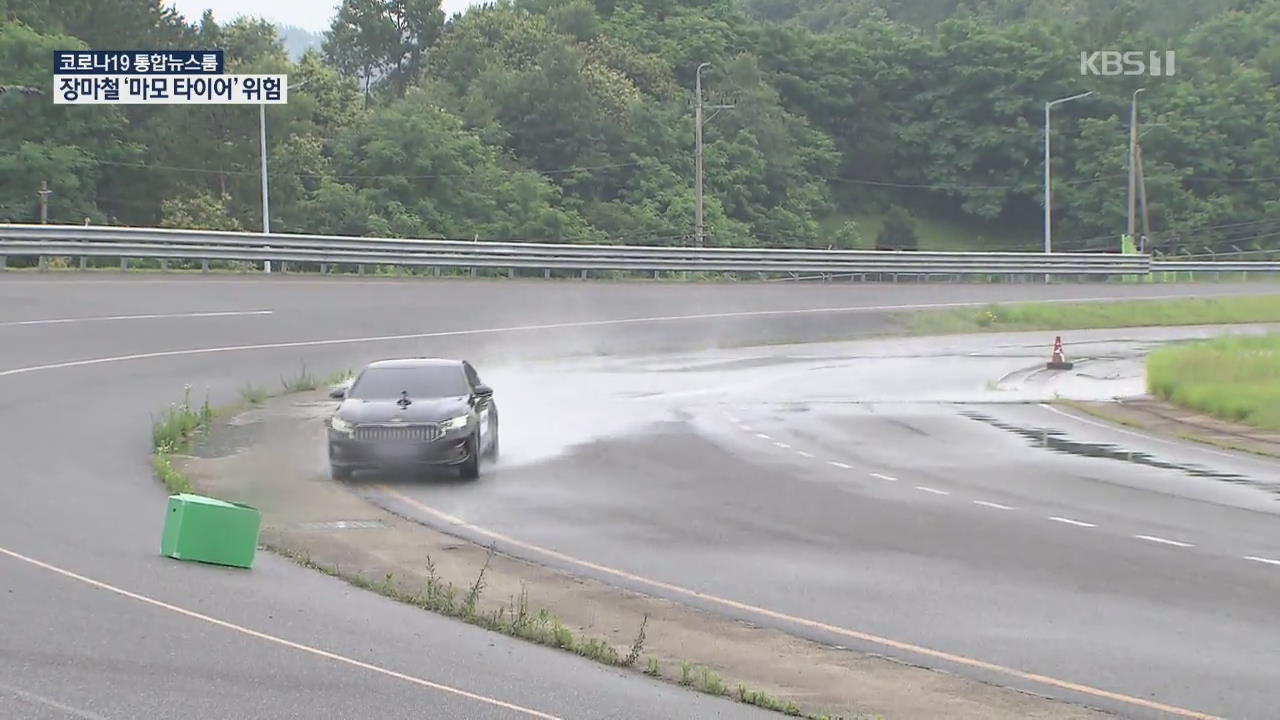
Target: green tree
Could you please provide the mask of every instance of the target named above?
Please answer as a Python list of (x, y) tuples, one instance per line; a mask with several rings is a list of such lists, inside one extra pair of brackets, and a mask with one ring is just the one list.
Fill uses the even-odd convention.
[(243, 229), (240, 223), (231, 213), (229, 209), (230, 196), (216, 196), (205, 191), (192, 196), (180, 197), (165, 200), (162, 204), (162, 217), (161, 226), (171, 228), (206, 230), (238, 231)]
[(876, 243), (876, 250), (918, 250), (918, 239), (915, 228), (914, 220), (906, 210), (900, 206), (892, 206), (886, 216), (884, 222), (877, 236)]

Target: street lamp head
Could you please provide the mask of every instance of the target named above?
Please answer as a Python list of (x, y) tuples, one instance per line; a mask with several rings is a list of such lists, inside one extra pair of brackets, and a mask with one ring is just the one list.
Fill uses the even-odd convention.
[(1046, 108), (1070, 101), (1086, 97), (1094, 94), (1094, 91), (1088, 91), (1086, 92), (1046, 102)]

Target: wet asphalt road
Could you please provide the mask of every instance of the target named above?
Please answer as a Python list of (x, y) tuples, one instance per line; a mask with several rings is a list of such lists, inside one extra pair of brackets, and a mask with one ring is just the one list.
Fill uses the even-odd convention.
[[(179, 397), (185, 384), (217, 403), (232, 400), (245, 382), (272, 386), (304, 362), (318, 374), (399, 354), (466, 355), (491, 366), (518, 367), (523, 360), (848, 336), (883, 330), (888, 307), (1015, 299), (1187, 294), (1170, 286), (676, 286), (561, 283), (435, 282), (39, 277), (0, 275), (0, 452), (6, 463), (0, 490), (0, 548), (166, 603), (385, 668), (564, 717), (748, 717), (747, 709), (650, 683), (397, 606), (265, 555), (251, 575), (180, 564), (156, 557), (165, 498), (147, 469), (148, 417)], [(1206, 675), (1149, 689), (1153, 697), (1249, 710), (1276, 657), (1252, 649), (1274, 641), (1257, 611), (1263, 598), (1275, 598), (1274, 569), (1171, 559), (1165, 547), (1116, 549), (1074, 526), (1032, 522), (1030, 511), (1006, 521), (938, 505), (951, 497), (925, 493), (889, 498), (886, 490), (773, 452), (734, 426), (719, 409), (596, 446), (495, 472), (452, 510), (538, 542), (675, 580), (689, 580), (805, 615), (820, 615), (977, 655), (1003, 655), (1029, 666), (1089, 632), (1121, 631), (1118, 636), (1090, 638), (1112, 667), (1126, 668), (1124, 620), (1153, 613), (1192, 634), (1182, 643), (1173, 632), (1163, 640), (1169, 668), (1181, 672), (1231, 660), (1197, 648), (1201, 638), (1219, 633), (1248, 652), (1223, 666), (1231, 678)], [(4, 555), (0, 559), (0, 699), (24, 717), (183, 717), (317, 717), (350, 707), (378, 716), (417, 711), (436, 717), (528, 716), (336, 662), (92, 586)], [(983, 429), (983, 443), (1008, 432), (944, 413), (931, 433), (913, 434), (880, 417), (853, 419), (859, 451), (842, 456), (852, 468), (896, 472), (913, 483), (922, 461), (974, 465), (948, 435)], [(1040, 452), (1017, 452), (1008, 444), (1014, 468), (982, 473), (990, 480), (1034, 476), (1055, 487), (1084, 481)], [(833, 417), (775, 428), (775, 433), (810, 432), (814, 440), (850, 450), (848, 432)], [(505, 503), (525, 492), (517, 478), (540, 479), (547, 514), (516, 517)], [(1126, 505), (1195, 518), (1205, 509), (1154, 501), (1150, 490), (1130, 488)], [(1113, 591), (1132, 603), (1108, 623), (1071, 626)], [(574, 388), (570, 377), (559, 421), (567, 431), (579, 426), (574, 402), (589, 405), (594, 387)], [(258, 314), (19, 324), (90, 317), (210, 312)], [(763, 428), (777, 422), (772, 409), (749, 400), (730, 409)], [(1002, 608), (1038, 611), (1055, 631), (1034, 632)], [(1211, 526), (1263, 538), (1266, 533), (1229, 514)], [(1039, 493), (1010, 481), (991, 497), (1032, 501)], [(970, 473), (926, 479), (957, 496)], [(678, 316), (701, 318), (567, 327), (561, 324)], [(877, 457), (902, 445), (905, 433), (923, 445), (910, 456)], [(1085, 678), (1093, 663), (1073, 655), (1063, 674)], [(1120, 690), (1147, 691), (1131, 672), (1113, 678)], [(1196, 292), (1264, 292), (1275, 288), (1221, 286)], [(975, 636), (961, 631), (994, 618), (1007, 620)], [(1225, 620), (1205, 619), (1206, 606), (1216, 598)], [(605, 516), (614, 519), (603, 539), (593, 533)], [(1131, 651), (1149, 660), (1154, 648), (1139, 646)], [(1144, 585), (1139, 567), (1160, 575)], [(507, 431), (503, 445), (521, 446)]]

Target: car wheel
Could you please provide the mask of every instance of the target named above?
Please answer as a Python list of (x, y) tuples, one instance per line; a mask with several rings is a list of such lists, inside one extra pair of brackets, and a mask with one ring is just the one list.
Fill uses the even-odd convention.
[(479, 474), (480, 449), (479, 438), (479, 433), (474, 433), (468, 443), (468, 455), (466, 459), (460, 466), (460, 474), (463, 479), (473, 479), (478, 478)]
[(335, 480), (342, 481), (351, 479), (353, 472), (351, 468), (347, 467), (331, 465), (330, 468), (330, 474), (332, 479)]
[(499, 458), (499, 443), (498, 424), (496, 418), (491, 424), (490, 435), (491, 433), (491, 442), (490, 447), (487, 452), (487, 458), (491, 461), (496, 462)]

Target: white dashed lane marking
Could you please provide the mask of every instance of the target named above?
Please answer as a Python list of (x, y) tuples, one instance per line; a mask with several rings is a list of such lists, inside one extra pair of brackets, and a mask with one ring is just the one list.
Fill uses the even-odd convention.
[(1256, 562), (1280, 566), (1280, 560), (1266, 558), (1254, 556), (1245, 556), (1244, 559)]
[(915, 486), (915, 489), (925, 492), (934, 494), (939, 495), (949, 495), (949, 492), (925, 486)]
[(1049, 520), (1062, 523), (1076, 526), (1089, 528), (1096, 527), (1096, 525), (1089, 523), (1068, 518), (1053, 516), (1049, 516)]
[(1146, 535), (1135, 535), (1134, 538), (1160, 544), (1168, 545), (1183, 548), (1195, 547), (1194, 545), (1184, 542)]
[[(1195, 548), (1195, 544), (1149, 535), (1132, 535), (1132, 538), (1145, 541), (1180, 548)], [(815, 455), (804, 450), (794, 449), (792, 445), (779, 441), (774, 441), (770, 435), (756, 432), (755, 437), (772, 442), (777, 448), (792, 449), (796, 454), (806, 458), (816, 458)], [(1085, 528), (1095, 528), (1096, 524), (1070, 518), (1050, 515), (1049, 520), (1060, 523)], [(1007, 511), (1017, 511), (1016, 507), (985, 500), (970, 500), (973, 504), (988, 508)], [(951, 492), (917, 484), (915, 490), (941, 496), (950, 496)], [(1256, 562), (1280, 566), (1280, 560), (1246, 555), (1244, 559)], [(880, 473), (870, 472), (868, 476), (888, 482), (897, 482), (898, 478)], [(826, 460), (828, 465), (845, 470), (854, 469), (848, 463), (832, 460)], [(753, 432), (752, 428), (733, 416), (728, 416), (731, 421), (744, 431)]]

